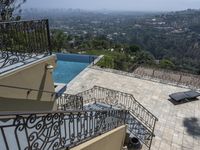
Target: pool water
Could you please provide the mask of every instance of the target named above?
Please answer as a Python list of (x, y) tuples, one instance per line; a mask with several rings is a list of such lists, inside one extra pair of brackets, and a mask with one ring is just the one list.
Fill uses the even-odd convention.
[(66, 84), (68, 83), (83, 70), (89, 65), (89, 63), (83, 62), (76, 62), (68, 61), (58, 60), (57, 63), (57, 65), (53, 73), (53, 76), (54, 82), (59, 83), (66, 83)]

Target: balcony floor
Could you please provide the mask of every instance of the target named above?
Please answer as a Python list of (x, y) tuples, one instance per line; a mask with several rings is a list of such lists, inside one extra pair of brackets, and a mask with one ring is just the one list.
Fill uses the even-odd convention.
[(156, 136), (153, 141), (151, 150), (177, 150), (181, 149), (188, 150), (200, 150), (200, 100), (190, 102), (176, 105), (169, 101), (169, 94), (177, 92), (187, 91), (188, 89), (160, 83), (140, 79), (131, 77), (124, 76), (116, 74), (93, 69), (87, 68), (73, 80), (69, 84), (66, 92), (74, 94), (81, 91), (92, 88), (95, 85), (117, 90), (128, 93), (133, 94), (135, 98), (155, 115), (157, 116), (159, 120), (156, 125), (155, 132)]
[[(14, 69), (22, 67), (28, 64), (30, 64), (42, 59), (48, 56), (49, 56), (51, 55), (46, 55), (42, 54), (38, 55), (33, 55), (30, 57), (26, 56), (28, 57), (24, 57), (24, 59), (21, 59), (20, 56), (13, 56), (15, 55), (11, 56), (8, 60), (6, 60), (6, 63), (4, 67), (3, 64), (4, 62), (5, 64), (5, 59), (1, 57), (3, 56), (2, 55), (0, 51), (0, 74), (3, 73), (14, 70)], [(12, 62), (13, 60), (17, 61), (13, 63)]]

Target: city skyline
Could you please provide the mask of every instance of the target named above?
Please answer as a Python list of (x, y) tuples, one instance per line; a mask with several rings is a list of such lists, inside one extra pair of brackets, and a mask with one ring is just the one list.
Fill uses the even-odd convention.
[(199, 9), (200, 7), (200, 1), (198, 0), (175, 0), (177, 1), (171, 0), (116, 0), (100, 0), (102, 1), (96, 0), (59, 0), (59, 4), (57, 0), (27, 0), (27, 1), (23, 6), (23, 8), (37, 8), (41, 9), (52, 8), (59, 8), (64, 9), (62, 8), (68, 9), (70, 8), (75, 9), (96, 10), (106, 9), (109, 10), (118, 10), (137, 11), (172, 11), (190, 9)]

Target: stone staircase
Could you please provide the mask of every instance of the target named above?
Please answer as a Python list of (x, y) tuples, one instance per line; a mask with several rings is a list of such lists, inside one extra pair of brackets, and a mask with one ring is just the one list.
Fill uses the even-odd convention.
[(154, 136), (154, 131), (155, 125), (158, 120), (154, 115), (150, 112), (141, 104), (135, 99), (133, 95), (110, 89), (102, 87), (96, 86), (94, 86), (94, 87), (88, 90), (78, 93), (77, 96), (79, 96), (83, 98), (83, 105), (94, 104), (92, 109), (97, 108), (105, 109), (107, 106), (107, 109), (124, 109), (128, 110), (128, 113), (126, 117), (126, 123), (128, 126), (128, 131), (127, 131), (130, 135), (132, 137), (137, 137), (140, 141), (142, 143), (149, 149), (151, 148), (151, 144)]

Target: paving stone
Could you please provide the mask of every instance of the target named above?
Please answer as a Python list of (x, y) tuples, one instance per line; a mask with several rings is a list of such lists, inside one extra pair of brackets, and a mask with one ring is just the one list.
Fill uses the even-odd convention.
[(173, 135), (172, 145), (173, 144), (182, 145), (183, 138), (183, 134), (181, 132), (177, 131), (175, 131)]
[(124, 76), (116, 74), (88, 68), (82, 72), (71, 82), (69, 84), (67, 88), (67, 93), (75, 94), (79, 92), (84, 91), (91, 88), (95, 85), (104, 87), (128, 93), (132, 94), (142, 105), (150, 110), (153, 114), (157, 116), (159, 120), (155, 128), (155, 132), (156, 136), (153, 141), (152, 145), (152, 149), (159, 150), (173, 150), (177, 149), (196, 150), (200, 150), (199, 146), (200, 146), (200, 128), (200, 101), (194, 101), (178, 105), (174, 105), (173, 103), (169, 101), (169, 94), (177, 92), (188, 91), (189, 89), (174, 86), (155, 82), (131, 77)]
[(183, 147), (184, 147), (192, 149), (194, 146), (193, 137), (187, 136), (189, 135), (184, 135), (183, 138)]
[(170, 150), (181, 150), (181, 146), (177, 144), (172, 144), (170, 148)]
[(195, 145), (193, 149), (194, 150), (200, 150), (200, 146), (199, 145)]
[(160, 146), (159, 150), (170, 150), (170, 146), (171, 148), (170, 144), (167, 143), (163, 140), (160, 145)]

